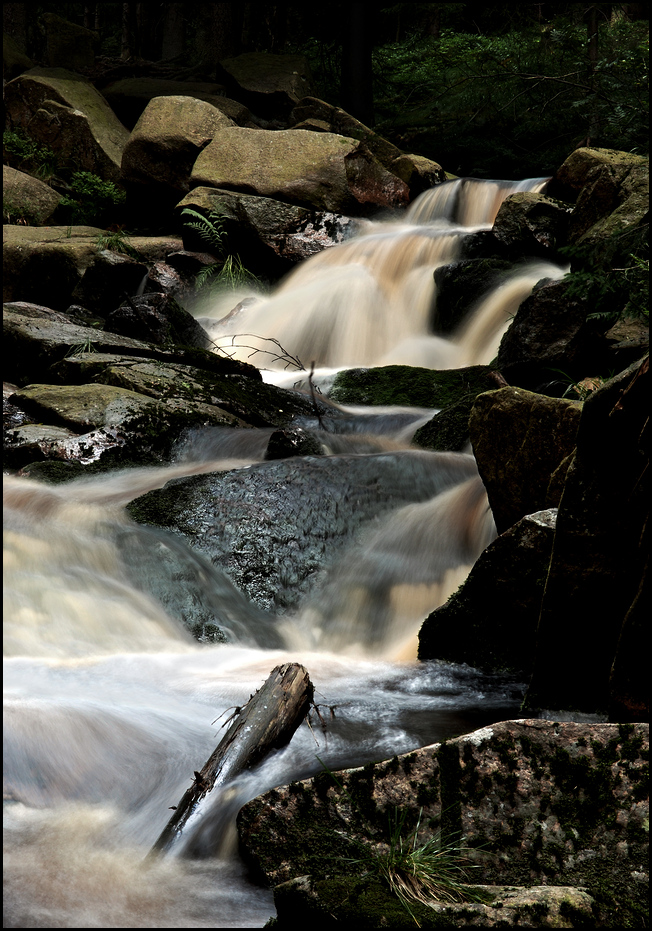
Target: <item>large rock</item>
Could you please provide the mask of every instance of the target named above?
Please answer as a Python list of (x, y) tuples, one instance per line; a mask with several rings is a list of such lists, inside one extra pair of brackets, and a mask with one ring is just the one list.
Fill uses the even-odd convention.
[(361, 141), (386, 169), (399, 177), (409, 186), (411, 200), (420, 193), (446, 180), (446, 174), (440, 165), (422, 156), (406, 154), (347, 112), (315, 97), (304, 97), (291, 112), (290, 119), (294, 128), (334, 133)]
[(514, 263), (507, 259), (478, 257), (465, 259), (439, 266), (434, 272), (434, 278), (436, 289), (436, 307), (433, 328), (436, 333), (449, 334), (458, 328), (473, 308), (485, 296), (513, 273)]
[[(599, 926), (645, 926), (647, 913), (647, 823), (649, 804), (646, 782), (649, 727), (644, 724), (627, 725), (562, 723), (544, 720), (523, 720), (498, 723), (467, 735), (361, 768), (332, 774), (325, 772), (311, 779), (275, 789), (245, 805), (237, 819), (242, 852), (252, 869), (274, 886), (305, 875), (339, 884), (338, 916), (344, 925), (355, 911), (360, 885), (350, 897), (351, 913), (339, 908), (344, 901), (342, 878), (363, 877), (375, 852), (386, 852), (391, 825), (401, 819), (404, 826), (403, 844), (411, 842), (407, 834), (420, 824), (419, 845), (441, 833), (444, 840), (464, 847), (473, 863), (471, 883), (537, 887), (579, 886), (595, 899), (593, 921)], [(589, 917), (574, 911), (569, 900), (565, 916), (571, 926)], [(545, 909), (539, 908), (523, 924), (544, 920)], [(416, 907), (419, 920), (428, 920), (429, 909)]]
[(544, 257), (552, 261), (557, 261), (559, 249), (567, 244), (569, 218), (571, 208), (559, 201), (540, 193), (528, 192), (518, 192), (507, 197), (501, 204), (492, 229), (493, 234), (503, 246), (509, 248), (511, 256)]
[[(477, 475), (473, 458), (456, 454), (406, 450), (378, 455), (303, 457), (255, 464), (248, 469), (177, 480), (130, 503), (128, 510), (136, 521), (174, 530), (185, 538), (192, 548), (228, 574), (236, 586), (261, 608), (283, 614), (296, 607), (302, 597), (315, 590), (317, 581), (325, 581), (325, 571), (346, 546), (351, 544), (363, 526), (400, 505), (426, 501), (450, 487)], [(279, 393), (265, 392), (270, 401), (277, 399), (276, 412), (264, 406), (262, 389), (259, 410), (272, 421), (291, 423), (293, 414), (303, 414), (312, 402), (297, 395), (275, 389)], [(221, 457), (223, 452), (210, 454), (211, 431), (203, 442), (205, 459)], [(356, 501), (353, 515), (344, 502)], [(216, 447), (221, 450), (222, 437), (217, 435)]]
[(304, 55), (296, 54), (287, 54), (281, 55), (264, 52), (249, 52), (220, 62), (221, 69), (225, 72), (227, 84), (236, 98), (242, 101), (256, 113), (267, 118), (284, 118), (298, 101), (310, 93), (312, 80), (308, 63)]
[(647, 441), (649, 410), (649, 358), (632, 366), (591, 395), (584, 405), (577, 438), (577, 450), (569, 468), (560, 505), (550, 568), (545, 587), (538, 632), (535, 669), (526, 699), (527, 707), (607, 713), (619, 720), (645, 720), (649, 712), (649, 675), (641, 651), (648, 624), (649, 594), (645, 580), (648, 556), (647, 541), (649, 518), (649, 445)]
[(74, 356), (96, 356), (101, 353), (119, 354), (136, 358), (146, 358), (192, 365), (209, 372), (220, 374), (243, 374), (260, 382), (260, 372), (252, 366), (203, 350), (180, 347), (166, 348), (104, 331), (95, 327), (80, 324), (80, 319), (55, 311), (49, 308), (24, 302), (16, 302), (3, 305), (3, 332), (5, 343), (5, 377), (19, 385), (42, 381), (50, 366)]
[(392, 365), (372, 368), (357, 368), (344, 370), (338, 373), (329, 394), (330, 399), (340, 404), (382, 406), (391, 405), (406, 405), (425, 408), (446, 408), (470, 395), (472, 396), (496, 386), (489, 366), (471, 366), (467, 368), (440, 371), (412, 366)]
[(541, 281), (520, 305), (500, 344), (496, 365), (508, 382), (532, 390), (541, 390), (553, 394), (590, 375), (602, 368), (606, 349), (603, 336), (609, 325), (608, 321), (589, 319), (595, 307), (588, 293), (570, 292), (572, 285), (568, 279), (548, 280)]
[(151, 100), (160, 97), (190, 97), (204, 101), (221, 110), (225, 115), (239, 124), (248, 123), (251, 115), (244, 105), (224, 96), (224, 85), (215, 83), (183, 81), (141, 76), (143, 77), (126, 77), (112, 82), (103, 88), (102, 92), (111, 107), (123, 124), (129, 128), (133, 128)]
[(564, 460), (573, 453), (582, 409), (580, 402), (551, 398), (509, 386), (481, 394), (476, 399), (469, 421), (470, 435), (480, 474), (486, 489), (499, 533), (505, 531), (524, 516), (559, 504), (558, 494), (550, 485), (552, 476)]
[(221, 128), (235, 125), (232, 120), (210, 103), (188, 96), (165, 96), (152, 99), (134, 127), (123, 152), (122, 163), (122, 177), (125, 182), (140, 185), (152, 185), (159, 190), (172, 189), (179, 196), (188, 191), (191, 169), (198, 155)]
[(549, 186), (549, 191), (554, 196), (576, 203), (570, 219), (568, 236), (570, 243), (595, 248), (606, 240), (645, 223), (649, 207), (649, 160), (635, 154), (609, 149), (583, 147), (574, 151), (557, 171)]
[(554, 508), (525, 516), (487, 547), (475, 563), (467, 579), (445, 604), (438, 608), (424, 621), (419, 634), (419, 659), (434, 659), (466, 664), (490, 672), (504, 672), (527, 675), (532, 673), (538, 620), (545, 581), (550, 561), (557, 512)]
[(364, 213), (375, 207), (395, 207), (405, 205), (409, 199), (409, 190), (406, 184), (382, 167), (365, 146), (356, 140), (330, 133), (319, 133), (303, 130), (273, 131), (233, 127), (222, 130), (198, 157), (191, 175), (191, 185), (206, 185), (274, 198), (286, 202), (344, 214)]
[(20, 129), (36, 141), (53, 149), (61, 165), (74, 165), (77, 171), (86, 170), (112, 182), (120, 182), (122, 153), (129, 134), (117, 118), (103, 97), (91, 83), (75, 72), (62, 68), (44, 68), (38, 67), (22, 74), (7, 84), (5, 90), (5, 105), (8, 124), (13, 129)]
[(100, 313), (113, 309), (122, 301), (125, 291), (130, 295), (136, 293), (150, 266), (183, 248), (181, 240), (173, 237), (129, 237), (122, 247), (131, 250), (129, 255), (109, 250), (103, 246), (108, 236), (103, 230), (93, 227), (41, 227), (5, 226), (3, 248), (3, 301), (21, 300), (64, 310), (73, 302), (91, 305)]
[(10, 217), (13, 223), (20, 221), (32, 225), (47, 225), (53, 221), (58, 206), (62, 197), (48, 185), (37, 178), (3, 164), (3, 214), (5, 218)]
[[(189, 208), (198, 212), (210, 220), (211, 215), (217, 214), (224, 232), (228, 251), (240, 255), (246, 263), (248, 269), (257, 275), (279, 277), (299, 262), (350, 237), (356, 231), (356, 221), (343, 215), (291, 205), (268, 197), (260, 197), (207, 187), (196, 187), (178, 203), (176, 210), (183, 222), (183, 210)], [(206, 248), (206, 244), (186, 222), (183, 227), (184, 242), (189, 248), (198, 247)]]
[(105, 322), (105, 330), (159, 345), (169, 346), (176, 344), (203, 349), (211, 349), (211, 341), (207, 334), (191, 314), (179, 305), (174, 298), (162, 293), (151, 293), (146, 295), (137, 296), (123, 303), (108, 315)]

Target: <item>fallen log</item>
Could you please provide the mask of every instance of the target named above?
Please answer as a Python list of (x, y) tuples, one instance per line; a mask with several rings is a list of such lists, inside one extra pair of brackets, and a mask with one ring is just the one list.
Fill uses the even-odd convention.
[(253, 694), (244, 706), (236, 709), (236, 719), (202, 769), (194, 772), (194, 781), (177, 805), (173, 815), (148, 854), (148, 858), (157, 857), (167, 852), (175, 845), (189, 821), (197, 812), (200, 804), (213, 790), (224, 785), (246, 770), (260, 762), (270, 751), (287, 745), (298, 727), (305, 718), (313, 699), (314, 690), (307, 671), (302, 665), (287, 663), (274, 668), (261, 688)]

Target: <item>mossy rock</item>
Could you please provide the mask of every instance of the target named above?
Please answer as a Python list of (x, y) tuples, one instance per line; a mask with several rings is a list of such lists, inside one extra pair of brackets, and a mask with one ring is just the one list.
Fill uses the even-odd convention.
[(342, 404), (381, 406), (396, 405), (441, 409), (462, 401), (472, 401), (477, 394), (495, 388), (497, 383), (491, 366), (470, 366), (465, 368), (440, 371), (410, 366), (393, 365), (377, 368), (344, 370), (337, 375), (329, 395), (330, 399)]

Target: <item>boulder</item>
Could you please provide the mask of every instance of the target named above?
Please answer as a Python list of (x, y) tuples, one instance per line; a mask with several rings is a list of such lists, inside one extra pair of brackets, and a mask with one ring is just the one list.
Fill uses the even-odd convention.
[(44, 28), (46, 45), (45, 54), (45, 60), (48, 67), (53, 68), (65, 68), (74, 71), (81, 71), (92, 68), (95, 62), (95, 53), (99, 45), (99, 33), (69, 21), (53, 13), (43, 13), (40, 18)]
[[(449, 453), (404, 450), (376, 455), (305, 456), (256, 463), (247, 469), (177, 480), (132, 502), (127, 508), (133, 520), (175, 531), (196, 551), (226, 573), (234, 583), (258, 608), (284, 614), (295, 608), (335, 560), (367, 524), (397, 506), (426, 500), (468, 477), (476, 475), (473, 457)], [(257, 410), (261, 413), (259, 426), (276, 422), (279, 427), (289, 426), (313, 407), (312, 399), (267, 385), (258, 390)], [(195, 443), (201, 444), (203, 459), (223, 457), (223, 437), (218, 434), (215, 453), (199, 434), (187, 454), (191, 458)], [(353, 515), (344, 502), (356, 501)]]
[(358, 139), (387, 170), (396, 175), (409, 186), (411, 200), (423, 191), (447, 179), (440, 165), (422, 156), (406, 154), (387, 140), (345, 111), (314, 97), (304, 97), (291, 112), (290, 119), (293, 128), (335, 133), (350, 138)]
[(3, 293), (4, 301), (22, 300), (63, 310), (74, 302), (91, 305), (101, 314), (115, 308), (126, 293), (135, 294), (148, 272), (148, 267), (182, 248), (182, 240), (172, 237), (151, 237), (135, 236), (117, 243), (118, 248), (128, 250), (129, 254), (109, 250), (102, 245), (110, 242), (110, 235), (96, 227), (52, 227), (42, 228), (11, 226), (4, 228), (3, 259), (4, 270)]
[(241, 100), (257, 114), (263, 117), (284, 119), (301, 98), (310, 93), (312, 80), (307, 59), (302, 54), (274, 54), (266, 52), (248, 52), (232, 58), (221, 60), (220, 66), (225, 75), (227, 86), (235, 97)]
[(3, 331), (6, 349), (5, 362), (5, 376), (19, 385), (40, 382), (50, 366), (74, 356), (95, 356), (101, 353), (115, 353), (138, 359), (146, 358), (192, 365), (202, 370), (219, 374), (240, 374), (261, 382), (260, 372), (255, 367), (203, 350), (176, 346), (169, 349), (107, 332), (92, 326), (82, 325), (78, 318), (41, 306), (24, 302), (16, 302), (3, 305)]
[(507, 259), (478, 257), (465, 259), (435, 268), (434, 277), (436, 292), (436, 305), (433, 329), (435, 333), (449, 334), (458, 328), (478, 302), (512, 273), (515, 264)]
[[(183, 210), (189, 208), (198, 212), (210, 220), (211, 215), (217, 215), (224, 233), (226, 250), (242, 257), (250, 271), (262, 277), (280, 277), (299, 262), (350, 237), (356, 231), (356, 223), (351, 218), (327, 211), (321, 211), (289, 204), (267, 197), (260, 197), (207, 187), (196, 187), (178, 203), (176, 208), (180, 221), (184, 221)], [(194, 246), (206, 248), (206, 242), (200, 238), (186, 222), (183, 228), (184, 242), (190, 249)]]
[(39, 228), (19, 226), (5, 226), (3, 233), (3, 301), (19, 300), (39, 304), (63, 310), (71, 303), (73, 292), (87, 267), (92, 264), (97, 254), (97, 239), (103, 233), (100, 229), (92, 227), (57, 227)]
[(224, 86), (218, 83), (181, 81), (145, 76), (122, 78), (112, 82), (102, 89), (102, 94), (123, 124), (130, 129), (134, 128), (138, 120), (152, 99), (160, 97), (190, 97), (204, 101), (217, 108), (236, 123), (245, 124), (249, 122), (251, 114), (244, 105), (224, 96)]
[(20, 222), (38, 226), (52, 224), (58, 206), (62, 197), (48, 185), (37, 178), (3, 164), (3, 216), (5, 220), (14, 223)]
[(500, 344), (496, 361), (496, 365), (508, 382), (530, 390), (541, 390), (553, 394), (567, 389), (571, 385), (602, 367), (606, 348), (603, 337), (609, 325), (608, 321), (588, 318), (595, 308), (588, 294), (577, 293), (568, 279), (553, 280), (543, 279), (520, 305)]
[(119, 121), (103, 97), (90, 82), (75, 72), (62, 68), (45, 68), (37, 67), (18, 76), (7, 84), (5, 90), (6, 119), (10, 128), (23, 130), (32, 139), (53, 149), (61, 165), (74, 165), (76, 170), (94, 173), (104, 179), (119, 183), (120, 179), (122, 153), (128, 139), (128, 132)]
[(135, 126), (123, 151), (122, 164), (122, 178), (124, 182), (141, 185), (152, 185), (160, 189), (171, 189), (182, 194), (189, 190), (189, 180), (192, 167), (201, 150), (209, 143), (220, 129), (234, 125), (233, 121), (213, 105), (190, 96), (165, 96), (151, 99)]
[(191, 176), (191, 186), (205, 185), (273, 198), (290, 203), (345, 214), (360, 214), (376, 207), (397, 207), (406, 204), (409, 198), (409, 188), (394, 175), (386, 171), (364, 146), (353, 139), (333, 134), (291, 130), (277, 131), (231, 127), (222, 130), (197, 158)]
[[(594, 899), (592, 920), (569, 899), (563, 913), (570, 926), (588, 919), (599, 926), (639, 926), (647, 921), (647, 822), (649, 806), (646, 782), (649, 726), (645, 724), (591, 724), (527, 719), (493, 724), (467, 735), (367, 766), (318, 776), (274, 789), (246, 804), (237, 816), (241, 851), (252, 871), (276, 888), (283, 882), (310, 874), (316, 881), (331, 881), (340, 923), (358, 926), (353, 916), (363, 888), (358, 884), (348, 901), (341, 878), (368, 880), (375, 855), (388, 851), (392, 824), (404, 825), (403, 844), (412, 843), (411, 833), (419, 826), (417, 847), (439, 835), (472, 861), (469, 882), (482, 885), (503, 884), (548, 890), (559, 886), (579, 887)], [(450, 913), (433, 915), (430, 909), (414, 907), (420, 921), (430, 915), (432, 926), (450, 926)], [(545, 919), (548, 913), (541, 907), (522, 920), (525, 926)], [(451, 916), (464, 926), (478, 914), (468, 910)], [(413, 920), (404, 913), (405, 927)]]
[(480, 475), (484, 483), (499, 535), (526, 515), (559, 505), (559, 498), (552, 493), (551, 478), (558, 467), (574, 450), (582, 409), (581, 402), (551, 398), (518, 388), (508, 386), (481, 394), (476, 398), (469, 420), (470, 436)]
[(537, 627), (544, 585), (550, 562), (557, 513), (556, 509), (547, 509), (524, 517), (503, 533), (482, 552), (465, 581), (449, 600), (426, 618), (419, 633), (419, 659), (464, 663), (487, 672), (529, 676), (533, 670)]
[(568, 236), (571, 244), (584, 244), (608, 237), (642, 223), (648, 210), (649, 192), (649, 160), (641, 156), (609, 149), (583, 147), (574, 151), (558, 170), (548, 186), (549, 194), (575, 203), (570, 220)]
[(507, 197), (500, 206), (492, 230), (499, 243), (507, 248), (512, 257), (522, 256), (547, 258), (551, 261), (558, 261), (558, 250), (567, 244), (568, 230), (571, 208), (564, 203), (540, 193), (526, 192), (518, 192)]
[(163, 293), (152, 293), (136, 297), (122, 303), (106, 317), (105, 330), (158, 345), (169, 346), (176, 344), (203, 349), (211, 349), (211, 341), (207, 334), (191, 314), (179, 305), (173, 297)]
[(648, 426), (649, 356), (594, 391), (584, 404), (576, 440), (577, 448), (568, 471), (560, 504), (551, 562), (542, 602), (533, 677), (525, 700), (527, 707), (608, 713), (620, 720), (642, 720), (649, 714), (649, 677), (640, 649), (649, 620), (643, 620), (649, 596), (645, 581), (648, 553), (646, 546), (649, 520), (649, 463)]

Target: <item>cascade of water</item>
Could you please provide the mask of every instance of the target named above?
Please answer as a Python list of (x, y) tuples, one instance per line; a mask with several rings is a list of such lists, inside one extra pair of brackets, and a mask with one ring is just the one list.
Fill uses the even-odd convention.
[[(250, 601), (205, 557), (190, 550), (183, 538), (132, 525), (122, 509), (128, 501), (175, 478), (204, 473), (251, 477), (268, 467), (261, 461), (270, 431), (214, 431), (192, 439), (174, 466), (125, 472), (54, 487), (20, 478), (5, 479), (5, 926), (14, 927), (260, 927), (273, 912), (271, 895), (249, 883), (232, 847), (233, 817), (244, 802), (270, 787), (319, 772), (322, 759), (331, 770), (388, 757), (515, 714), (523, 686), (464, 667), (412, 662), (415, 635), (423, 617), (446, 597), (495, 532), (471, 456), (409, 450), (409, 437), (429, 411), (350, 411), (341, 432), (321, 435), (325, 450), (342, 462), (397, 457), (393, 469), (407, 487), (425, 482), (402, 497), (393, 511), (372, 512), (325, 572), (315, 572), (310, 592), (296, 611), (274, 618)], [(271, 296), (245, 306), (226, 321), (210, 320), (211, 332), (230, 344), (243, 332), (273, 338), (302, 360), (336, 368), (388, 360), (398, 347), (406, 360), (421, 355), (437, 368), (491, 358), (505, 321), (539, 277), (561, 273), (553, 267), (526, 269), (479, 305), (462, 331), (445, 340), (429, 332), (433, 314), (433, 268), (456, 257), (460, 233), (489, 226), (500, 203), (516, 186), (456, 180), (426, 193), (406, 213), (404, 223), (371, 224), (360, 238), (324, 252), (297, 269)], [(302, 661), (309, 671), (322, 703), (339, 707), (324, 736), (300, 727), (290, 745), (227, 789), (186, 841), (185, 853), (210, 859), (173, 858), (142, 870), (138, 865), (197, 770), (220, 741), (220, 721), (261, 685), (275, 664)], [(230, 633), (231, 643), (197, 644), (180, 624), (174, 591), (183, 589)], [(356, 496), (341, 495), (337, 520), (344, 524), (361, 506)], [(261, 647), (261, 630), (274, 623), (275, 641)], [(156, 592), (152, 576), (169, 576)], [(539, 179), (523, 183), (528, 190), (544, 185)]]
[[(542, 178), (519, 182), (483, 182), (465, 178), (443, 184), (421, 194), (408, 209), (403, 220), (371, 224), (355, 238), (317, 254), (290, 273), (270, 295), (247, 301), (234, 314), (218, 300), (199, 320), (219, 347), (247, 362), (256, 350), (261, 367), (283, 370), (288, 361), (266, 355), (270, 340), (277, 340), (290, 355), (301, 360), (307, 369), (313, 361), (317, 367), (347, 367), (402, 363), (437, 368), (450, 368), (479, 361), (469, 355), (468, 346), (460, 356), (455, 340), (445, 340), (431, 333), (436, 298), (433, 274), (436, 267), (456, 261), (462, 236), (477, 230), (490, 229), (501, 203), (511, 194), (521, 190), (541, 191), (548, 179)], [(539, 276), (560, 277), (564, 272), (555, 265), (534, 262), (520, 271), (520, 293), (525, 297)], [(507, 298), (500, 322), (504, 330), (516, 298)]]

